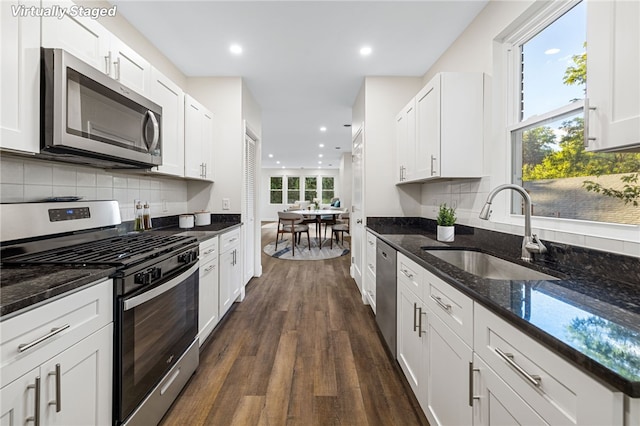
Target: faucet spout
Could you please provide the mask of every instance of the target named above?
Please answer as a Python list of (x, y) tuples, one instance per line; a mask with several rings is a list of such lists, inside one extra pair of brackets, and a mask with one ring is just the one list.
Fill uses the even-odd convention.
[(484, 220), (488, 220), (491, 213), (491, 204), (495, 196), (500, 192), (507, 189), (513, 190), (519, 193), (524, 199), (524, 209), (525, 223), (524, 236), (522, 246), (522, 252), (521, 259), (530, 262), (533, 260), (532, 253), (542, 253), (546, 252), (546, 248), (531, 230), (531, 216), (532, 212), (531, 205), (531, 199), (528, 193), (520, 186), (513, 184), (503, 184), (493, 189), (488, 195), (487, 200), (480, 213), (479, 218)]

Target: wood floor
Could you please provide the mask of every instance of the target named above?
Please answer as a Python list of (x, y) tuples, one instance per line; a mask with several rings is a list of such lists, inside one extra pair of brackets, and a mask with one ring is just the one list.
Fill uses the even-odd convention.
[[(262, 254), (263, 276), (248, 283), (245, 300), (227, 315), (201, 351), (199, 369), (163, 420), (162, 425), (404, 425), (427, 425), (423, 413), (418, 414), (417, 402), (408, 390), (396, 362), (391, 360), (382, 346), (370, 308), (363, 304), (355, 283), (349, 275), (349, 256), (323, 261), (290, 261), (271, 258)], [(263, 230), (263, 246), (275, 237), (275, 229)]]

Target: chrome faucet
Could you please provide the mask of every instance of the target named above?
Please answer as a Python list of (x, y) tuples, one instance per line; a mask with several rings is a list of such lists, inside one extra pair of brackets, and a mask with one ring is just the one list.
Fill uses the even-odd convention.
[(532, 253), (545, 253), (547, 249), (538, 238), (536, 234), (532, 234), (531, 227), (531, 199), (528, 193), (520, 186), (513, 184), (504, 184), (493, 189), (488, 195), (487, 200), (480, 213), (479, 218), (484, 220), (488, 220), (491, 213), (491, 203), (496, 194), (506, 189), (511, 189), (521, 194), (524, 200), (525, 206), (524, 210), (525, 222), (524, 239), (523, 237), (521, 259), (524, 261), (529, 262), (533, 261)]

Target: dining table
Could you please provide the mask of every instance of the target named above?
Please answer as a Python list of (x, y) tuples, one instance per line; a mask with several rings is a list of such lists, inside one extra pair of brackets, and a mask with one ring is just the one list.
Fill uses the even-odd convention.
[(346, 209), (307, 209), (309, 210), (302, 209), (299, 210), (292, 210), (287, 212), (302, 214), (306, 219), (312, 217), (316, 225), (316, 236), (318, 243), (319, 248), (322, 249), (321, 222), (322, 216), (332, 215), (334, 222), (338, 216), (346, 212)]

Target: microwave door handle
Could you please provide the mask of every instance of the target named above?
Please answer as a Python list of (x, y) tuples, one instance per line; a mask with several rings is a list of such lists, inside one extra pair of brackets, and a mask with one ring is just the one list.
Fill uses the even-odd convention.
[(153, 137), (150, 144), (146, 137), (146, 132), (145, 135), (145, 141), (150, 153), (153, 153), (157, 146), (159, 138), (159, 124), (155, 115), (152, 111), (148, 110), (144, 115), (152, 122), (153, 128)]

